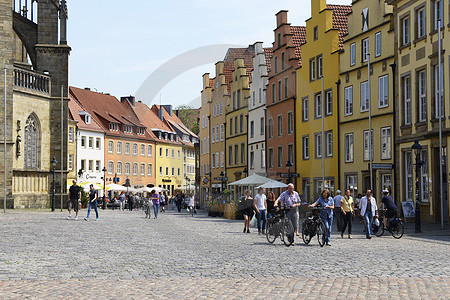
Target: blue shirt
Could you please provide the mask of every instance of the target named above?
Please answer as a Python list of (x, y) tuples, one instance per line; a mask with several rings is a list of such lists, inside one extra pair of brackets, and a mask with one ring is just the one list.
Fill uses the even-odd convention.
[(338, 195), (334, 197), (334, 203), (335, 207), (340, 207), (341, 205), (341, 200), (343, 197), (342, 195)]
[[(331, 196), (327, 199), (321, 197), (314, 203), (316, 203), (318, 207), (333, 206), (334, 204), (334, 200)], [(325, 209), (320, 211), (320, 214), (322, 218), (332, 218), (333, 214), (333, 210), (331, 208), (327, 208)]]
[(289, 195), (289, 191), (286, 191), (282, 193), (277, 200), (280, 203), (286, 208), (291, 208), (293, 205), (294, 204), (300, 203), (300, 198), (297, 192), (293, 191), (293, 193)]

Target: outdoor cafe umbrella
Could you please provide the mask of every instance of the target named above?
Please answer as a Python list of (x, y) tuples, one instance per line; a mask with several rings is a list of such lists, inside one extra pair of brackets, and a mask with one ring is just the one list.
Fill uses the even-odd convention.
[(271, 179), (255, 174), (253, 174), (249, 176), (240, 180), (227, 184), (230, 186), (258, 186), (270, 181), (271, 181)]
[(261, 185), (257, 186), (257, 188), (266, 188), (270, 189), (279, 188), (284, 188), (288, 186), (288, 185), (278, 181), (274, 180), (271, 180)]
[(120, 185), (112, 183), (113, 184), (110, 184), (106, 185), (107, 189), (114, 191), (127, 191), (127, 187)]

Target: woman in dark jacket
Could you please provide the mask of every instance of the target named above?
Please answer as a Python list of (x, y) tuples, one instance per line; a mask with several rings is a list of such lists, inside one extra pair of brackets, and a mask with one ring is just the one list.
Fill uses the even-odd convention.
[(249, 229), (250, 225), (250, 222), (254, 214), (254, 201), (252, 197), (251, 196), (251, 190), (246, 190), (244, 198), (243, 196), (239, 205), (242, 213), (244, 217), (244, 228), (243, 232), (246, 233), (250, 233)]

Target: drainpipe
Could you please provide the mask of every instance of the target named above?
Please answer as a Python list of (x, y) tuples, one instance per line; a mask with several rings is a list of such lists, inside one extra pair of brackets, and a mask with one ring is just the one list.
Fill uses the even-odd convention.
[(341, 182), (341, 159), (340, 161), (341, 155), (341, 149), (340, 144), (341, 146), (340, 137), (340, 90), (341, 80), (339, 79), (336, 83), (337, 104), (337, 121), (338, 125), (337, 127), (338, 155), (338, 187), (342, 189)]
[[(394, 139), (393, 144), (392, 142), (393, 148), (393, 168), (394, 172), (393, 177), (392, 186), (394, 189), (396, 202), (399, 203), (399, 189), (397, 189), (397, 178), (398, 174), (397, 169), (397, 144)], [(390, 66), (392, 69), (392, 83), (393, 99), (392, 104), (396, 103), (396, 62), (394, 61)], [(397, 128), (397, 119), (396, 108), (397, 107), (393, 106), (393, 131), (394, 135), (392, 136), (398, 136), (398, 134), (396, 134)]]

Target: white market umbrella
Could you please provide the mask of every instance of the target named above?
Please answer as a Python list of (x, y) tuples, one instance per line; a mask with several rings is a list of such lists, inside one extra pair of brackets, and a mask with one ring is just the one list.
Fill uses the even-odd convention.
[(191, 190), (189, 191), (193, 191), (195, 190), (195, 186), (189, 185), (191, 186), (181, 186), (176, 188), (175, 190), (186, 191)]
[(127, 188), (124, 186), (112, 183), (113, 184), (109, 184), (105, 186), (110, 190), (115, 191), (127, 191)]
[(230, 186), (258, 186), (268, 182), (272, 180), (271, 179), (255, 174), (253, 174), (249, 176), (240, 180), (227, 184)]
[(284, 188), (288, 186), (287, 184), (274, 180), (271, 180), (259, 186), (256, 187), (259, 188), (268, 188), (272, 189), (277, 188)]
[(157, 193), (165, 191), (170, 191), (168, 190), (163, 188), (157, 187), (145, 187), (147, 186), (140, 188), (137, 190), (140, 192), (152, 193), (150, 192), (155, 191)]
[[(103, 185), (98, 183), (85, 183), (82, 187), (84, 190), (88, 190), (90, 189), (90, 185), (92, 184), (93, 185), (95, 189), (99, 190), (103, 190)], [(107, 190), (110, 188), (106, 187), (106, 191)]]

